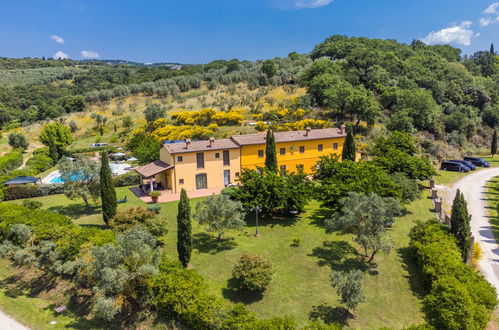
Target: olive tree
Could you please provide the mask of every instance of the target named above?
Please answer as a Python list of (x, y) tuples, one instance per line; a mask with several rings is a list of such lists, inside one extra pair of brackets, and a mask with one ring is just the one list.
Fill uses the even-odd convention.
[(244, 217), (245, 216), (242, 203), (238, 201), (232, 201), (228, 195), (215, 195), (213, 194), (204, 201), (200, 202), (196, 205), (196, 211), (195, 216), (200, 224), (206, 224), (209, 232), (218, 232), (218, 240), (221, 240), (224, 235), (226, 230), (231, 229), (238, 230), (242, 230), (245, 224)]

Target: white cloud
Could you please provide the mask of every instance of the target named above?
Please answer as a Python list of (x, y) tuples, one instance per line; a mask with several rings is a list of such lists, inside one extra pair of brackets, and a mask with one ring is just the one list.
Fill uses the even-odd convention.
[(469, 21), (465, 21), (458, 25), (453, 26), (437, 31), (433, 31), (426, 36), (425, 38), (421, 39), (424, 43), (429, 44), (457, 44), (465, 46), (469, 46), (473, 38), (479, 36), (476, 34), (470, 28), (473, 22)]
[(296, 9), (313, 8), (317, 8), (321, 7), (326, 6), (335, 0), (297, 0), (294, 2), (294, 6)]
[(55, 41), (57, 43), (62, 44), (64, 43), (64, 39), (61, 37), (57, 35), (51, 35), (51, 39)]
[(498, 12), (499, 6), (499, 2), (496, 2), (492, 4), (482, 13), (487, 14), (493, 15), (495, 14), (499, 14), (499, 10)]
[(61, 51), (59, 51), (57, 52), (53, 55), (54, 60), (55, 59), (68, 59), (69, 57), (69, 55)]
[(99, 58), (100, 56), (97, 52), (88, 50), (82, 50), (81, 53), (81, 57), (84, 58)]
[(499, 16), (495, 18), (480, 18), (479, 20), (480, 26), (485, 27), (492, 24), (499, 22)]

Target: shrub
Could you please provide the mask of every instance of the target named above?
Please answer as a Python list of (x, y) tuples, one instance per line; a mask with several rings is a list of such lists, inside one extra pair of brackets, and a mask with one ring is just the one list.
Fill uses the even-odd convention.
[(476, 268), (478, 265), (478, 263), (482, 257), (483, 254), (482, 249), (479, 243), (475, 242), (474, 245), (472, 259), (472, 263)]
[(11, 147), (15, 149), (18, 148), (25, 150), (28, 146), (28, 142), (26, 138), (26, 136), (21, 133), (10, 133), (8, 137), (8, 142)]
[(45, 171), (49, 169), (54, 165), (53, 161), (47, 154), (43, 153), (37, 153), (26, 162), (26, 166), (32, 169), (37, 173), (39, 173)]
[(294, 238), (292, 241), (292, 242), (291, 246), (295, 247), (299, 247), (301, 244), (301, 239), (299, 238)]
[(156, 236), (164, 235), (167, 231), (167, 223), (165, 218), (159, 218), (156, 212), (140, 207), (135, 208), (131, 208), (117, 213), (116, 216), (111, 219), (110, 223), (110, 227), (114, 230), (120, 232), (128, 230), (138, 225), (142, 226)]
[(113, 177), (114, 185), (116, 187), (120, 187), (136, 185), (140, 184), (142, 181), (141, 175), (134, 171), (130, 171), (130, 172), (120, 175)]
[(255, 254), (247, 254), (241, 256), (239, 260), (236, 264), (233, 270), (232, 275), (236, 281), (239, 289), (250, 291), (264, 291), (270, 284), (274, 272), (272, 268), (271, 262)]
[(6, 174), (7, 173), (17, 168), (22, 165), (23, 157), (22, 153), (22, 149), (15, 149), (10, 152), (6, 154), (2, 157), (0, 157), (0, 175)]
[(22, 205), (30, 209), (40, 209), (42, 207), (43, 203), (39, 201), (29, 200), (23, 200), (23, 201)]

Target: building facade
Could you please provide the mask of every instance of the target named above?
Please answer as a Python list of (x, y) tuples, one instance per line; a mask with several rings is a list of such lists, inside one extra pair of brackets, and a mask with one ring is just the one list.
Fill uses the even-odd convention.
[[(183, 142), (165, 144), (161, 147), (159, 160), (138, 168), (137, 172), (144, 178), (150, 180), (150, 189), (162, 189), (177, 193), (183, 188), (187, 191), (216, 188), (222, 188), (235, 183), (241, 171), (246, 168), (253, 169), (264, 167), (265, 159), (266, 132), (253, 134), (237, 135), (233, 136), (229, 139), (194, 141), (187, 140)], [(344, 127), (340, 129), (334, 128), (281, 132), (274, 133), (276, 144), (276, 151), (279, 169), (294, 171), (301, 166), (307, 175), (313, 173), (313, 168), (321, 156), (332, 154), (341, 155), (346, 134)]]

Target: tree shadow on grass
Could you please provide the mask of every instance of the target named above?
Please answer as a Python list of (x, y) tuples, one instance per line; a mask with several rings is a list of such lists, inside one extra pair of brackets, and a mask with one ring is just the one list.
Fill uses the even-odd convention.
[[(300, 216), (299, 214), (293, 215), (295, 214), (283, 213), (259, 213), (258, 218), (259, 226), (267, 226), (271, 228), (275, 226), (283, 226), (285, 227), (294, 225)], [(245, 220), (246, 224), (246, 228), (256, 228), (256, 219), (255, 212), (250, 212), (246, 215)]]
[(428, 293), (428, 289), (424, 283), (423, 277), (419, 268), (416, 263), (414, 255), (414, 250), (410, 247), (406, 247), (397, 249), (397, 253), (401, 259), (401, 263), (404, 269), (408, 274), (403, 276), (408, 280), (411, 290), (417, 297), (421, 299)]
[(327, 229), (325, 223), (326, 220), (330, 219), (334, 216), (334, 212), (333, 211), (326, 208), (320, 208), (318, 209), (313, 211), (312, 215), (310, 217), (312, 226), (313, 225), (322, 228)]
[(321, 304), (323, 305), (313, 306), (312, 310), (309, 314), (309, 319), (313, 321), (321, 320), (323, 322), (327, 325), (338, 324), (342, 326), (342, 327), (347, 326), (348, 319), (353, 318), (353, 315), (346, 309), (342, 307), (338, 307), (334, 308), (325, 304)]
[(87, 207), (83, 204), (71, 204), (64, 206), (56, 206), (48, 208), (48, 210), (65, 215), (73, 219), (78, 219), (81, 217), (91, 215), (99, 214), (101, 211), (100, 206), (94, 205)]
[(351, 244), (345, 241), (324, 241), (322, 246), (314, 248), (309, 256), (318, 257), (317, 265), (322, 266), (329, 266), (332, 270), (339, 271), (348, 271), (356, 269), (364, 271), (368, 271), (369, 267), (364, 260), (364, 257), (360, 254), (357, 251)]
[(214, 254), (224, 251), (234, 249), (237, 245), (233, 238), (226, 238), (219, 240), (213, 236), (203, 232), (193, 234), (192, 241), (193, 247), (201, 253), (205, 253)]
[(237, 282), (234, 278), (230, 278), (227, 283), (227, 287), (222, 289), (222, 295), (227, 299), (234, 303), (252, 304), (259, 301), (263, 298), (263, 292), (250, 292), (242, 290), (237, 287)]

